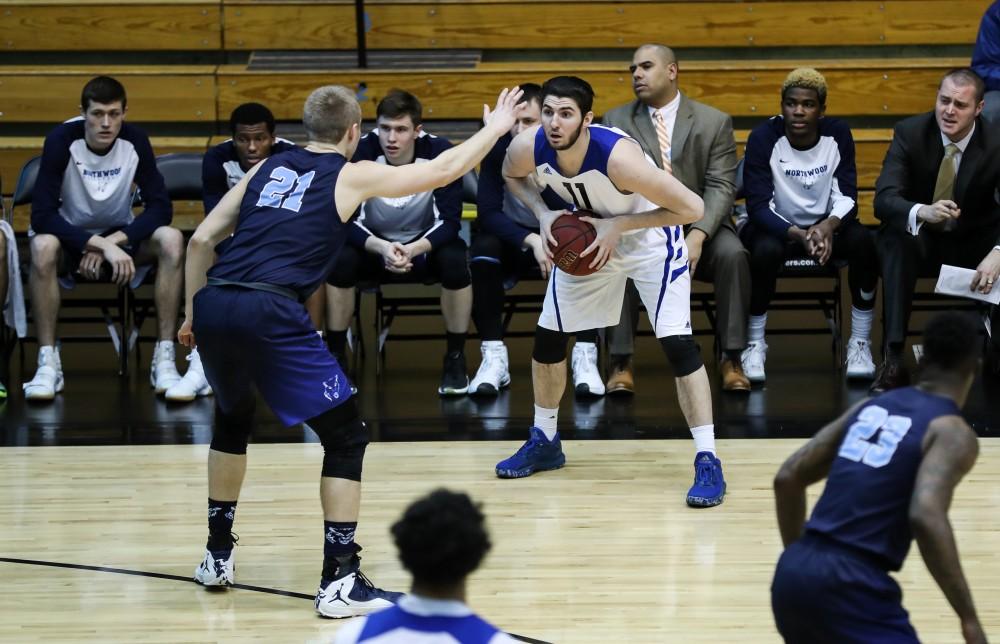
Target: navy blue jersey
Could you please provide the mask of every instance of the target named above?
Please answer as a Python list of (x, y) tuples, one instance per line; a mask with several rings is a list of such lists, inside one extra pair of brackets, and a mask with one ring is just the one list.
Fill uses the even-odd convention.
[[(215, 207), (229, 189), (235, 186), (246, 174), (240, 163), (235, 144), (231, 138), (221, 143), (208, 149), (203, 158), (202, 169), (203, 203), (206, 216)], [(293, 148), (296, 144), (279, 137), (275, 141), (271, 149), (271, 155), (277, 154)]]
[(844, 545), (869, 553), (891, 570), (899, 570), (908, 552), (912, 538), (908, 513), (916, 475), (923, 456), (922, 441), (930, 423), (940, 416), (961, 414), (953, 400), (912, 388), (903, 388), (888, 392), (866, 403), (850, 421), (837, 456), (833, 462), (825, 489), (806, 525), (806, 531), (822, 534)]
[(342, 155), (335, 153), (314, 153), (301, 148), (295, 148), (266, 158), (247, 186), (232, 240), (207, 275), (211, 277), (237, 282), (261, 282), (293, 290), (304, 300), (322, 283), (331, 270), (345, 238), (345, 225), (339, 217), (334, 198), (336, 180), (347, 161)]

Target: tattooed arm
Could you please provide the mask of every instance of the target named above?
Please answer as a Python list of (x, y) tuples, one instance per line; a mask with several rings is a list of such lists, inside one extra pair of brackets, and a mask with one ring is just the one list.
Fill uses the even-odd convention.
[(978, 619), (972, 597), (962, 569), (952, 529), (947, 515), (954, 489), (962, 478), (972, 467), (978, 455), (978, 439), (966, 422), (958, 416), (944, 416), (933, 421), (925, 435), (923, 442), (924, 455), (918, 471), (909, 510), (910, 523), (921, 553), (928, 569), (961, 620), (962, 630), (967, 642), (986, 642)]
[(849, 420), (867, 400), (867, 398), (855, 405), (837, 419), (823, 428), (806, 444), (789, 457), (781, 467), (774, 480), (774, 490), (778, 523), (783, 542), (786, 547), (801, 536), (805, 521), (806, 509), (806, 487), (826, 477), (842, 441)]

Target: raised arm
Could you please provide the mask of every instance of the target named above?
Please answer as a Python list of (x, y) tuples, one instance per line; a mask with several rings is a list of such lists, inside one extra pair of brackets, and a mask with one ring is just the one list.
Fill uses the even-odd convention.
[(478, 164), (499, 138), (513, 126), (516, 115), (523, 108), (516, 105), (522, 94), (520, 89), (509, 90), (505, 88), (499, 95), (495, 108), (492, 112), (484, 104), (484, 120), (487, 124), (469, 139), (425, 163), (394, 166), (365, 161), (346, 165), (340, 174), (335, 190), (335, 201), (342, 220), (347, 221), (361, 203), (372, 197), (399, 197), (430, 190), (456, 180)]
[(639, 144), (635, 140), (623, 138), (615, 144), (608, 162), (608, 176), (619, 190), (638, 193), (656, 205), (667, 210), (640, 214), (619, 216), (625, 223), (625, 229), (645, 227), (683, 225), (699, 221), (705, 212), (703, 199), (685, 186), (671, 174), (648, 162)]
[(933, 421), (924, 438), (924, 455), (918, 471), (909, 510), (910, 523), (922, 556), (930, 572), (960, 619), (967, 642), (985, 642), (970, 591), (963, 572), (948, 513), (955, 487), (974, 464), (978, 454), (978, 440), (969, 426), (959, 416), (945, 416)]
[(789, 457), (780, 468), (773, 482), (778, 523), (783, 543), (786, 547), (801, 536), (806, 516), (806, 487), (826, 477), (837, 454), (847, 427), (847, 422), (868, 399), (856, 404), (834, 421), (824, 427), (808, 442)]

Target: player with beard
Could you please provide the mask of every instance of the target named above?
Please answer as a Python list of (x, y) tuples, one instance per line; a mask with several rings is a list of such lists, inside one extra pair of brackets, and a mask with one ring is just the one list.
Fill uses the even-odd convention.
[[(627, 278), (633, 280), (648, 312), (654, 330), (678, 378), (693, 375), (704, 380), (708, 391), (706, 371), (690, 332), (690, 278), (682, 227), (703, 217), (703, 200), (646, 156), (637, 142), (620, 131), (592, 124), (594, 92), (589, 84), (581, 78), (562, 76), (549, 79), (542, 88), (542, 125), (522, 132), (509, 146), (503, 172), (510, 188), (537, 215), (546, 245), (554, 244), (551, 225), (564, 211), (548, 210), (539, 193), (548, 187), (567, 203), (596, 213), (599, 217), (581, 217), (596, 227), (596, 240), (582, 253), (598, 271), (585, 277), (552, 270), (535, 336), (532, 371), (536, 410), (528, 441), (512, 456), (498, 463), (495, 471), (500, 478), (515, 478), (564, 466), (565, 460), (557, 428), (558, 405), (566, 384), (565, 359), (568, 333), (618, 324)], [(687, 503), (695, 508), (721, 504), (726, 490), (720, 461), (716, 456), (710, 404), (685, 404), (684, 409), (709, 410), (687, 419), (696, 444), (695, 481), (687, 496)]]

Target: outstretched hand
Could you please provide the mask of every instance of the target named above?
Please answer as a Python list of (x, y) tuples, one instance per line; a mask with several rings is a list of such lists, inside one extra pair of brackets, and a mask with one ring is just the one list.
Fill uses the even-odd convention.
[(516, 86), (512, 89), (503, 88), (499, 95), (495, 106), (491, 112), (488, 105), (484, 104), (483, 120), (487, 127), (493, 127), (501, 134), (506, 133), (514, 126), (517, 116), (524, 108), (525, 104), (517, 105), (523, 94), (523, 90)]

